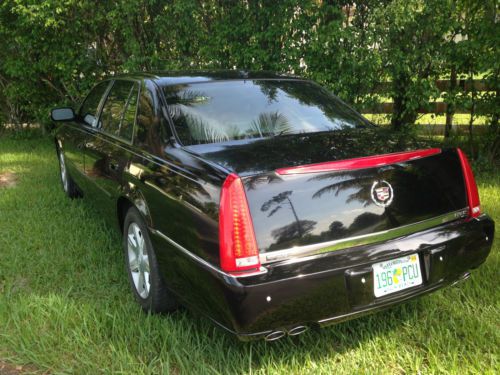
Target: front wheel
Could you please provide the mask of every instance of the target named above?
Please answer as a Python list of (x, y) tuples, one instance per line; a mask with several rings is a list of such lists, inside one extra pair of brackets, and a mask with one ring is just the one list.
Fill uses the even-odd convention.
[(60, 148), (58, 151), (58, 155), (60, 170), (60, 176), (63, 189), (67, 196), (71, 198), (76, 198), (80, 195), (76, 184), (73, 180), (69, 174), (67, 169), (65, 157), (63, 152)]
[(138, 210), (134, 206), (128, 210), (125, 218), (123, 232), (123, 245), (125, 256), (127, 272), (134, 295), (144, 311), (156, 313), (169, 312), (176, 310), (178, 306), (176, 299), (166, 287), (160, 272), (154, 249), (150, 240), (146, 224)]

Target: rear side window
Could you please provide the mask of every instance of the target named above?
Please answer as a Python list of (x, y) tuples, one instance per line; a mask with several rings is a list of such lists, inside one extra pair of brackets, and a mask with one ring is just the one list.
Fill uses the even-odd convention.
[(100, 118), (100, 128), (108, 134), (130, 140), (132, 139), (135, 114), (137, 105), (138, 87), (136, 83), (129, 81), (115, 81), (107, 97), (102, 110)]
[(130, 91), (125, 108), (122, 119), (119, 132), (120, 137), (128, 140), (132, 140), (134, 126), (136, 115), (139, 90), (139, 87), (137, 83), (134, 83)]
[(136, 124), (136, 132), (134, 138), (134, 143), (143, 149), (155, 155), (162, 157), (164, 156), (165, 142), (171, 135), (169, 125), (166, 121), (166, 117), (162, 116), (160, 106), (157, 101), (158, 99), (154, 93), (153, 88), (146, 85), (141, 88), (139, 97), (138, 110)]
[(79, 112), (79, 116), (84, 123), (90, 126), (94, 127), (97, 125), (96, 121), (98, 108), (104, 94), (109, 85), (109, 82), (102, 82), (93, 88), (84, 101), (81, 106)]

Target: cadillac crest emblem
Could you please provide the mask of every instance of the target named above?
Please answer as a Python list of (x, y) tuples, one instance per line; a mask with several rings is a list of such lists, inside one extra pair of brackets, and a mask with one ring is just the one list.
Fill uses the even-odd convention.
[(385, 207), (389, 206), (392, 202), (393, 198), (393, 191), (392, 187), (388, 182), (384, 180), (376, 181), (372, 184), (371, 192), (371, 196), (372, 200), (376, 205), (381, 207)]

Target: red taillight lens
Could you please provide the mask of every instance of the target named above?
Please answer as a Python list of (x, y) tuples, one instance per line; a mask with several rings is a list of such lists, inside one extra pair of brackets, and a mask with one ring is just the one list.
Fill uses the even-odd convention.
[(253, 270), (260, 268), (259, 254), (250, 213), (243, 185), (241, 180), (236, 174), (230, 174), (226, 179), (222, 187), (219, 215), (219, 234), (221, 269), (227, 272), (233, 272)]
[(458, 147), (457, 150), (462, 166), (465, 184), (466, 186), (468, 203), (469, 207), (469, 216), (473, 218), (480, 216), (480, 201), (477, 187), (471, 166), (464, 152)]

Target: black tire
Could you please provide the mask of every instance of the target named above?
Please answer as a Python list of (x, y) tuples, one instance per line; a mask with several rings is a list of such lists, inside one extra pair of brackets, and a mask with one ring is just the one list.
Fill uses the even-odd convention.
[[(127, 212), (124, 222), (122, 243), (124, 252), (125, 264), (129, 280), (134, 296), (145, 312), (158, 313), (173, 312), (178, 308), (178, 304), (173, 294), (166, 288), (165, 283), (161, 275), (155, 252), (153, 248), (145, 222), (140, 213), (135, 207), (131, 207)], [(143, 239), (143, 243), (142, 252), (133, 246), (133, 239), (137, 237), (134, 233), (129, 250), (129, 229), (133, 234), (137, 226), (140, 231), (138, 237)], [(132, 270), (131, 260), (138, 256), (141, 252), (143, 258), (146, 253), (149, 266), (149, 272), (146, 276), (144, 258), (138, 259), (136, 271)], [(145, 292), (146, 286), (146, 279), (149, 275), (149, 283), (147, 295)], [(142, 280), (145, 282), (141, 283), (141, 272), (143, 273)]]
[(67, 169), (66, 164), (64, 153), (59, 148), (57, 154), (58, 155), (60, 171), (60, 176), (63, 189), (67, 196), (72, 199), (77, 198), (81, 196), (78, 187), (70, 175)]

